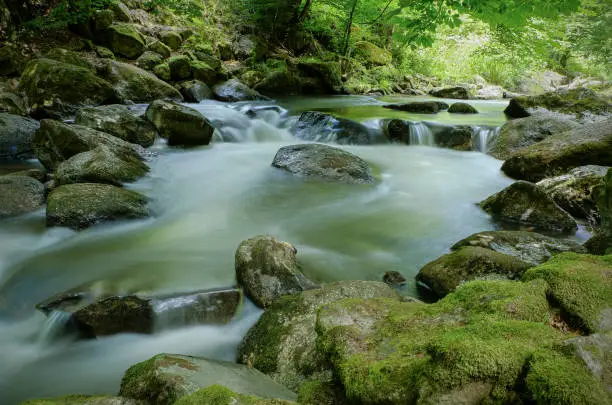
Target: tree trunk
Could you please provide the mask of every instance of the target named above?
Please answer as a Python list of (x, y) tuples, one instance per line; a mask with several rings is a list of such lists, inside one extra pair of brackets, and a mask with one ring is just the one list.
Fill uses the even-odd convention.
[(345, 57), (348, 53), (349, 46), (352, 29), (352, 25), (355, 12), (358, 2), (358, 0), (353, 0), (352, 8), (351, 9), (347, 23), (345, 31), (345, 36), (343, 50), (343, 54)]

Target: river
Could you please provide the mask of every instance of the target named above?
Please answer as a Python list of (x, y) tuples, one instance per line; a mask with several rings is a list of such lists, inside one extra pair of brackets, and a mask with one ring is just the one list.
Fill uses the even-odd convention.
[(116, 394), (122, 374), (128, 366), (163, 351), (233, 360), (237, 344), (262, 312), (247, 301), (237, 317), (230, 325), (189, 327), (147, 335), (121, 335), (102, 339), (75, 342), (48, 339), (55, 325), (34, 309), (34, 305), (49, 296), (87, 282), (99, 281), (112, 282), (120, 292), (136, 289), (160, 294), (234, 285), (234, 252), (241, 240), (260, 234), (268, 234), (296, 245), (301, 266), (307, 276), (319, 282), (353, 279), (380, 280), (386, 271), (397, 270), (410, 279), (402, 294), (415, 295), (414, 277), (422, 265), (446, 252), (451, 244), (475, 232), (494, 228), (487, 215), (476, 206), (477, 202), (511, 183), (499, 170), (502, 162), (478, 151), (461, 152), (433, 147), (383, 144), (371, 146), (341, 146), (372, 163), (379, 181), (373, 185), (344, 185), (298, 179), (269, 166), (280, 146), (299, 142), (287, 130), (301, 111), (315, 109), (334, 113), (376, 127), (382, 118), (401, 118), (413, 121), (434, 120), (442, 123), (494, 127), (503, 124), (505, 102), (471, 101), (482, 113), (474, 116), (441, 113), (433, 117), (382, 109), (382, 102), (402, 101), (396, 97), (281, 98), (278, 102), (284, 112), (267, 111), (250, 120), (242, 112), (252, 105), (226, 105), (212, 101), (193, 106), (215, 122), (225, 124), (224, 132), (238, 142), (214, 142), (210, 146), (187, 150), (167, 148), (162, 141), (153, 147), (159, 155), (150, 162), (151, 172), (147, 177), (129, 187), (148, 195), (154, 216), (142, 221), (106, 224), (78, 233), (63, 229), (45, 229), (43, 211), (0, 222), (0, 391), (2, 405), (14, 405), (27, 398), (79, 393)]

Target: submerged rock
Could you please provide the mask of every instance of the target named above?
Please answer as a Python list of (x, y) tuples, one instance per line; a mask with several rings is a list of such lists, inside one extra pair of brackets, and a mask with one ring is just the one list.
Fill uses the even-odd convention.
[(119, 156), (113, 153), (108, 147), (101, 145), (95, 149), (77, 154), (59, 164), (56, 170), (54, 180), (57, 186), (75, 183), (102, 183), (120, 186), (124, 183), (135, 181), (146, 174), (149, 170), (148, 166), (137, 157), (128, 155)]
[(277, 152), (271, 166), (285, 170), (298, 177), (307, 177), (318, 178), (338, 182), (354, 184), (365, 184), (374, 182), (371, 169), (368, 163), (357, 156), (340, 149), (320, 144), (302, 144), (283, 147)]
[(70, 125), (57, 121), (47, 119), (40, 122), (40, 128), (36, 133), (34, 139), (34, 147), (36, 156), (45, 167), (51, 171), (55, 170), (61, 162), (68, 159), (77, 154), (95, 149), (101, 145), (105, 146), (116, 155), (120, 158), (126, 161), (130, 161), (134, 158), (142, 158), (143, 149), (136, 145), (131, 144), (116, 137), (90, 128), (78, 125)]
[(75, 311), (72, 315), (71, 319), (77, 328), (83, 336), (92, 338), (113, 335), (120, 333), (132, 333), (147, 334), (153, 332), (153, 310), (148, 300), (135, 296), (124, 296), (122, 297), (110, 297), (102, 299)]
[(110, 134), (126, 141), (140, 145), (144, 147), (149, 147), (153, 145), (156, 135), (156, 129), (151, 123), (144, 119), (133, 114), (126, 106), (120, 105), (105, 106), (86, 108), (79, 110), (75, 120), (77, 124)]
[(196, 146), (209, 144), (215, 128), (210, 121), (197, 111), (189, 107), (177, 103), (161, 100), (157, 100), (150, 104), (145, 113), (146, 118), (156, 127), (159, 132), (160, 136), (168, 139), (168, 144), (175, 146)]
[(462, 283), (477, 279), (492, 279), (496, 278), (509, 279), (520, 279), (525, 271), (534, 266), (515, 257), (480, 247), (469, 246), (461, 248), (449, 254), (443, 256), (425, 265), (419, 272), (416, 278), (418, 282), (422, 283), (440, 299), (453, 291)]
[(269, 99), (256, 91), (250, 88), (236, 79), (232, 79), (216, 85), (212, 89), (216, 99), (220, 101), (231, 102), (261, 100), (265, 100)]
[[(132, 366), (126, 372), (121, 382), (120, 395), (130, 398), (146, 401), (152, 405), (170, 405), (202, 389), (217, 386), (221, 384), (237, 394), (292, 401), (296, 398), (295, 394), (255, 369), (233, 363), (188, 356), (168, 354), (159, 354), (150, 359)], [(188, 404), (192, 403), (188, 400), (183, 399)]]
[(537, 230), (559, 232), (572, 232), (578, 229), (574, 219), (554, 202), (546, 193), (534, 184), (524, 181), (518, 181), (498, 193), (491, 196), (479, 204), (482, 209), (492, 215), (494, 219), (524, 226), (532, 226)]
[(550, 114), (538, 114), (529, 117), (511, 120), (503, 125), (498, 136), (494, 142), (488, 153), (497, 158), (503, 160), (507, 159), (520, 149), (537, 143), (545, 139), (550, 136), (572, 130), (580, 129), (583, 126), (577, 122), (564, 117), (560, 117)]
[(147, 199), (139, 193), (110, 185), (102, 184), (81, 183), (61, 186), (53, 190), (48, 197), (46, 220), (48, 227), (61, 226), (79, 230), (101, 223), (114, 220), (120, 220), (144, 218), (148, 216)]
[(452, 246), (451, 250), (458, 250), (464, 247), (479, 247), (489, 249), (507, 255), (513, 256), (522, 261), (535, 265), (543, 263), (550, 259), (554, 255), (565, 252), (586, 253), (585, 248), (573, 240), (554, 238), (533, 232), (519, 231), (487, 231), (474, 234), (458, 242)]
[(599, 216), (597, 205), (594, 197), (594, 193), (608, 171), (608, 167), (602, 166), (589, 165), (575, 168), (565, 175), (544, 179), (536, 184), (539, 188), (543, 190), (562, 208), (576, 218), (586, 219), (593, 223), (597, 223)]
[(296, 137), (304, 140), (320, 142), (335, 142), (339, 144), (369, 144), (373, 143), (373, 135), (369, 128), (357, 122), (345, 118), (335, 117), (332, 115), (314, 111), (309, 111), (301, 114), (299, 119), (292, 130)]
[(240, 362), (247, 364), (269, 375), (276, 381), (293, 390), (297, 390), (304, 382), (309, 380), (328, 382), (332, 379), (331, 371), (322, 356), (318, 353), (316, 345), (317, 335), (315, 328), (318, 309), (328, 304), (349, 298), (356, 299), (387, 298), (399, 302), (399, 295), (389, 286), (380, 282), (356, 281), (345, 281), (327, 284), (318, 289), (303, 292), (299, 294), (284, 297), (274, 302), (263, 314), (256, 324), (249, 331), (239, 348), (238, 358)]
[(392, 119), (390, 120), (385, 120), (383, 124), (383, 133), (387, 139), (392, 142), (396, 142), (400, 143), (409, 144), (410, 142), (410, 122), (398, 119)]
[(0, 177), (0, 219), (21, 215), (41, 208), (44, 203), (45, 191), (44, 185), (39, 181), (33, 178), (25, 176), (7, 175)]
[(510, 103), (504, 111), (509, 118), (521, 118), (530, 116), (537, 112), (550, 111), (566, 114), (574, 115), (577, 119), (589, 118), (589, 115), (606, 115), (610, 114), (612, 106), (610, 102), (592, 90), (582, 87), (582, 88), (558, 90), (535, 96), (522, 96), (511, 99)]
[(94, 106), (116, 102), (119, 98), (117, 93), (110, 83), (96, 76), (91, 70), (65, 63), (49, 59), (38, 59), (29, 63), (22, 74), (18, 89), (26, 94), (28, 102), (28, 106), (32, 111), (33, 116), (41, 117), (66, 118), (74, 114), (79, 108), (87, 106)]
[(512, 178), (536, 182), (548, 177), (561, 175), (576, 167), (587, 165), (597, 165), (612, 166), (612, 119), (585, 125), (580, 128), (553, 135), (536, 144), (520, 149), (502, 165), (502, 171)]
[(133, 65), (116, 61), (107, 61), (106, 69), (102, 75), (107, 81), (111, 83), (123, 100), (128, 100), (135, 103), (147, 103), (159, 99), (166, 99), (182, 101), (182, 96), (179, 91), (167, 83), (159, 79), (153, 74), (137, 67)]
[(384, 108), (402, 111), (409, 112), (425, 114), (435, 114), (441, 111), (442, 109), (439, 103), (434, 101), (426, 101), (422, 102), (413, 102), (401, 104), (392, 104), (383, 106)]
[(452, 104), (448, 110), (449, 113), (468, 114), (478, 114), (478, 110), (474, 107), (471, 105), (467, 103), (463, 103), (459, 102), (460, 103), (456, 103)]
[(32, 119), (11, 114), (0, 113), (0, 159), (29, 159), (34, 157), (32, 141), (35, 133), (40, 126), (39, 122)]
[(435, 97), (455, 99), (470, 99), (470, 93), (468, 89), (464, 87), (460, 86), (452, 86), (450, 87), (440, 88), (434, 89), (430, 91), (430, 95)]
[(295, 294), (302, 291), (317, 288), (317, 285), (305, 277), (299, 268), (296, 257), (297, 249), (289, 243), (279, 241), (272, 237), (266, 236), (258, 236), (242, 242), (235, 253), (235, 266), (238, 285), (243, 287), (246, 295), (253, 300), (255, 304), (263, 308), (267, 307), (275, 300), (284, 295)]
[(569, 253), (565, 253), (556, 256), (547, 262), (526, 272), (523, 279), (527, 280), (544, 279), (548, 284), (548, 293), (551, 298), (562, 310), (565, 317), (571, 325), (587, 333), (606, 332), (612, 331), (612, 277), (610, 277), (612, 269), (612, 255), (602, 257)]

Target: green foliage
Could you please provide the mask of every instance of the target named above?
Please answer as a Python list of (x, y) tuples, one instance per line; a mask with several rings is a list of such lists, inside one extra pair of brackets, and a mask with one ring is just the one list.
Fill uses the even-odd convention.
[(200, 4), (194, 0), (147, 0), (144, 4), (146, 8), (151, 10), (155, 13), (159, 13), (161, 8), (166, 8), (179, 15), (191, 18), (196, 18), (202, 16), (202, 10)]
[(32, 29), (41, 30), (52, 30), (65, 28), (71, 25), (87, 23), (93, 12), (97, 10), (102, 10), (107, 8), (116, 1), (114, 0), (60, 0), (57, 4), (47, 15), (38, 17), (28, 22), (27, 26)]

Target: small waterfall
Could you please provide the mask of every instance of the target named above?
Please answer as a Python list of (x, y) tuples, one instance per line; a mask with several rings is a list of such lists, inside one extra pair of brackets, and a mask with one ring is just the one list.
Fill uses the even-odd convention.
[(477, 149), (483, 153), (487, 153), (491, 145), (500, 133), (501, 127), (475, 126), (473, 129), (473, 144)]
[(72, 313), (64, 311), (54, 310), (48, 314), (42, 330), (41, 330), (38, 338), (40, 343), (44, 344), (51, 342), (65, 334), (67, 330), (67, 326), (71, 318)]
[(431, 130), (427, 125), (422, 122), (410, 122), (409, 126), (410, 130), (409, 139), (409, 145), (420, 145), (433, 146), (435, 145), (433, 132)]

